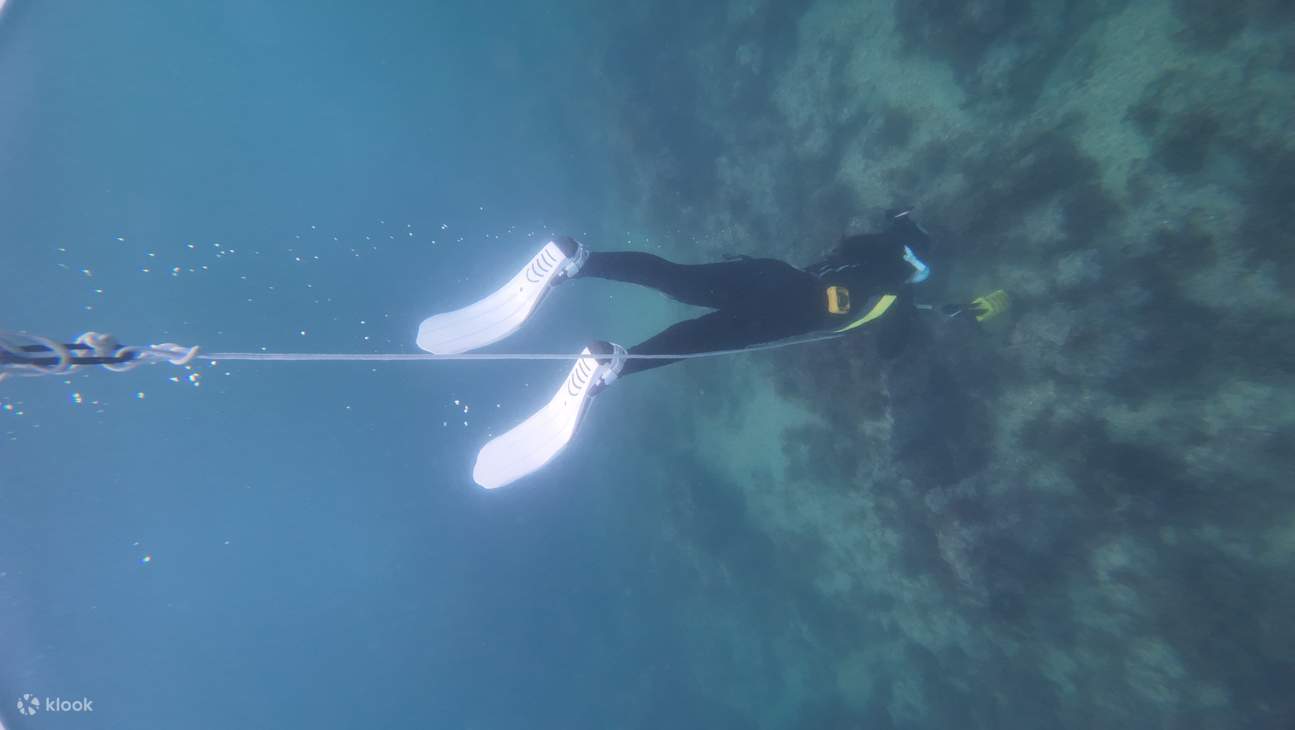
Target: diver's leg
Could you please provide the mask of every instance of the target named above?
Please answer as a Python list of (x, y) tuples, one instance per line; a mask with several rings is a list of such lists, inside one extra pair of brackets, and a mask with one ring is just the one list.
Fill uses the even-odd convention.
[(783, 262), (771, 259), (745, 259), (715, 263), (688, 265), (675, 263), (651, 254), (639, 252), (592, 252), (576, 277), (596, 277), (654, 288), (683, 303), (717, 309), (742, 307), (748, 303), (758, 305), (783, 292), (800, 290), (808, 274)]
[(718, 308), (723, 294), (716, 289), (732, 286), (723, 264), (686, 265), (675, 263), (654, 255), (640, 252), (592, 252), (577, 277), (594, 277), (639, 285), (655, 289), (678, 301), (695, 306)]
[[(721, 310), (675, 324), (627, 351), (631, 355), (691, 354), (738, 349), (807, 333), (813, 328), (804, 317), (772, 312), (756, 315)], [(629, 358), (619, 374), (624, 376), (677, 362), (680, 359), (645, 359)]]

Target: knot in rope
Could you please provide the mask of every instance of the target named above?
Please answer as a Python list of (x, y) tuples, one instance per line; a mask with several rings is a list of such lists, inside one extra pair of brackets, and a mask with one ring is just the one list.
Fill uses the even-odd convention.
[(145, 351), (148, 356), (179, 366), (187, 365), (198, 356), (200, 350), (199, 346), (185, 346), (174, 343), (161, 343), (150, 347)]
[[(123, 372), (131, 370), (143, 364), (150, 364), (165, 362), (179, 366), (187, 365), (199, 354), (199, 346), (185, 346), (174, 343), (164, 343), (142, 347), (116, 347), (116, 342), (108, 335), (97, 335), (101, 337), (107, 337), (115, 349), (107, 356), (118, 360), (118, 362), (101, 363), (102, 367), (112, 372)], [(96, 333), (87, 333), (87, 335), (96, 335)]]

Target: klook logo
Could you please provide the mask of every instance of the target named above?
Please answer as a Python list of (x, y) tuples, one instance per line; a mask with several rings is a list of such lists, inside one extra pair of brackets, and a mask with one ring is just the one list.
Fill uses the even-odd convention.
[(46, 713), (83, 713), (94, 712), (93, 700), (85, 697), (78, 699), (66, 699), (59, 697), (45, 697), (43, 701), (38, 697), (30, 693), (24, 693), (16, 704), (19, 713), (26, 716), (33, 716), (43, 709)]
[(64, 712), (73, 712), (77, 713), (86, 712), (94, 712), (93, 700), (84, 697), (79, 699), (70, 700), (59, 697), (51, 698), (47, 696), (44, 700), (43, 707), (47, 713)]
[(39, 710), (41, 705), (40, 699), (29, 693), (24, 693), (16, 703), (19, 713), (26, 716), (31, 716), (36, 714)]

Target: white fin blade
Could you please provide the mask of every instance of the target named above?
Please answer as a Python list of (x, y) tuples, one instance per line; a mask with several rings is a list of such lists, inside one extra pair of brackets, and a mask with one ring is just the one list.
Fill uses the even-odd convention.
[(555, 243), (549, 242), (505, 285), (484, 299), (461, 309), (428, 317), (420, 325), (416, 343), (422, 350), (435, 354), (457, 354), (470, 351), (499, 341), (517, 331), (534, 311), (547, 293), (553, 281), (560, 273), (567, 257)]
[(474, 482), (487, 489), (502, 487), (538, 470), (555, 458), (571, 441), (589, 404), (600, 366), (590, 355), (590, 349), (582, 350), (583, 357), (578, 360), (555, 395), (544, 407), (517, 426), (487, 443), (480, 451), (473, 472)]

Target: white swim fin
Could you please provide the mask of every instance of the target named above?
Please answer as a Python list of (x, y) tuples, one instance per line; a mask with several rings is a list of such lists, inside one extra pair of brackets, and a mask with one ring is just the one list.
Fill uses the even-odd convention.
[(593, 397), (617, 378), (626, 360), (626, 350), (619, 345), (605, 342), (596, 342), (584, 349), (560, 388), (547, 405), (517, 426), (487, 443), (479, 453), (473, 472), (474, 482), (487, 489), (502, 487), (536, 471), (556, 457), (571, 441)]
[(421, 349), (434, 354), (457, 354), (483, 347), (503, 339), (518, 330), (535, 310), (553, 285), (576, 274), (589, 255), (588, 250), (573, 239), (565, 238), (549, 242), (505, 285), (484, 299), (461, 309), (428, 317), (420, 325), (416, 343)]

